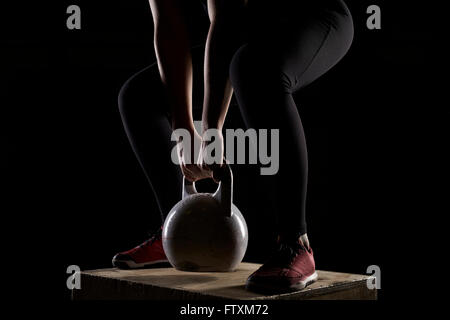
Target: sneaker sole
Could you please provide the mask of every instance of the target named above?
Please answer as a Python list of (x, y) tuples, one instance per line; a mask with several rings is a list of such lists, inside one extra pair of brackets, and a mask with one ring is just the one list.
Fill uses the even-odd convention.
[(250, 281), (247, 280), (246, 285), (246, 289), (250, 291), (258, 292), (263, 293), (286, 293), (298, 291), (302, 290), (311, 284), (317, 281), (318, 277), (317, 271), (313, 273), (313, 274), (309, 276), (304, 280), (286, 287), (282, 287), (268, 284), (264, 284)]
[(146, 268), (155, 267), (153, 268), (160, 267), (166, 267), (171, 266), (168, 260), (156, 260), (152, 262), (142, 263), (135, 263), (134, 261), (130, 260), (117, 260), (113, 259), (112, 262), (113, 266), (118, 268), (121, 269), (135, 269)]

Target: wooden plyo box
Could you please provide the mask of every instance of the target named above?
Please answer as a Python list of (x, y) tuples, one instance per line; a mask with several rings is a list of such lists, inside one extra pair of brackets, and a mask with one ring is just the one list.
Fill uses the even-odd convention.
[(377, 296), (377, 289), (370, 290), (367, 286), (367, 280), (370, 276), (324, 271), (318, 271), (319, 280), (301, 291), (286, 294), (266, 295), (250, 292), (245, 289), (245, 282), (248, 276), (260, 266), (260, 264), (248, 263), (242, 263), (235, 272), (224, 273), (214, 272), (191, 272), (179, 271), (173, 268), (163, 268), (128, 270), (122, 270), (114, 268), (85, 271), (81, 271), (81, 289), (73, 289), (71, 297), (75, 300), (191, 300), (268, 300), (306, 300), (310, 299), (319, 300), (375, 300)]

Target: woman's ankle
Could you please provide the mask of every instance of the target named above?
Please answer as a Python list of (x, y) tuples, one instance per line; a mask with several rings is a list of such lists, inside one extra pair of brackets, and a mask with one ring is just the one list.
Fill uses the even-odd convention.
[(301, 235), (298, 240), (300, 244), (304, 246), (305, 248), (310, 249), (310, 245), (308, 237), (306, 233), (302, 235)]
[(278, 244), (280, 242), (291, 242), (296, 241), (307, 249), (310, 249), (310, 243), (308, 238), (307, 233), (306, 233), (299, 235), (298, 236), (298, 233), (295, 235), (279, 234), (277, 240)]

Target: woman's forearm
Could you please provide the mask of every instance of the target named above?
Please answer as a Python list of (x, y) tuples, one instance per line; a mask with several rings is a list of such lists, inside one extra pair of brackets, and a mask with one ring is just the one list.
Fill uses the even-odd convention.
[(205, 53), (204, 76), (204, 95), (202, 120), (204, 130), (212, 128), (222, 129), (232, 95), (232, 89), (229, 78), (229, 66), (233, 55), (239, 44), (239, 40), (238, 36), (239, 26), (238, 20), (239, 12), (242, 6), (241, 0), (209, 0), (208, 7), (211, 23), (206, 44)]
[(172, 126), (174, 129), (179, 128), (184, 128), (189, 129), (193, 128), (192, 107), (192, 63), (189, 46), (181, 41), (177, 43), (173, 43), (166, 38), (173, 36), (168, 29), (156, 31), (155, 37), (155, 50), (157, 55), (157, 59), (162, 81), (166, 88), (171, 110)]
[(165, 85), (169, 102), (173, 129), (184, 128), (192, 131), (194, 128), (192, 114), (192, 62), (190, 50), (189, 36), (184, 21), (182, 14), (176, 0), (151, 0), (150, 2), (154, 23), (154, 42), (158, 65), (162, 81)]
[(220, 24), (212, 23), (210, 29), (206, 46), (205, 55), (204, 78), (204, 96), (202, 120), (204, 129), (213, 128), (221, 129), (225, 119), (232, 94), (232, 90), (229, 79), (228, 72), (232, 54), (227, 46), (226, 36), (228, 36)]

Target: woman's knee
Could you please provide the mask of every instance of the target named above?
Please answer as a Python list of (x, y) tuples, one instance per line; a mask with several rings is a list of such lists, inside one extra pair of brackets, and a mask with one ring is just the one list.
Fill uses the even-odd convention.
[(151, 66), (144, 69), (131, 77), (124, 83), (119, 91), (118, 98), (118, 104), (119, 110), (122, 115), (125, 115), (135, 111), (144, 109), (148, 112), (156, 110), (158, 105), (162, 104), (161, 87), (161, 83), (157, 69)]
[(290, 91), (294, 84), (293, 80), (285, 70), (283, 59), (277, 58), (276, 54), (271, 53), (259, 48), (255, 48), (247, 44), (237, 50), (232, 59), (230, 65), (230, 80), (234, 89), (239, 91), (239, 89), (253, 89), (257, 91), (262, 91), (267, 89), (274, 90), (280, 89), (284, 91)]
[(119, 110), (122, 115), (125, 115), (131, 108), (135, 108), (135, 102), (139, 100), (139, 95), (141, 95), (139, 73), (129, 78), (122, 86), (119, 92), (118, 99), (118, 104)]
[(118, 105), (120, 113), (123, 114), (128, 106), (129, 105), (128, 100), (133, 96), (132, 92), (133, 90), (133, 86), (132, 82), (133, 77), (129, 79), (124, 83), (119, 91), (118, 98)]

